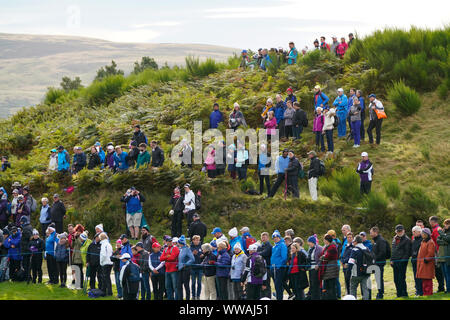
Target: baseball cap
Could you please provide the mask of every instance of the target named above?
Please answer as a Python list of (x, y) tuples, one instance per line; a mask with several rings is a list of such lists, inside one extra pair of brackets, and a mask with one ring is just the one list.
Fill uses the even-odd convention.
[(126, 234), (123, 234), (120, 236), (120, 240), (122, 240), (126, 238), (127, 240), (128, 238)]
[(368, 154), (367, 152), (362, 152), (361, 155), (361, 157), (365, 157), (366, 156), (367, 158)]
[(131, 257), (129, 253), (125, 253), (121, 255), (120, 257), (121, 261), (123, 259), (131, 259)]
[(397, 226), (396, 224), (395, 231), (399, 231), (404, 230), (404, 226), (400, 224), (398, 224)]
[(215, 227), (211, 233), (212, 234), (214, 234), (218, 232), (222, 233), (222, 231), (220, 227)]
[(360, 232), (359, 235), (362, 236), (366, 237), (367, 236), (365, 232)]
[(369, 98), (374, 97), (372, 98), (376, 98), (376, 95), (372, 93), (372, 94), (369, 95)]

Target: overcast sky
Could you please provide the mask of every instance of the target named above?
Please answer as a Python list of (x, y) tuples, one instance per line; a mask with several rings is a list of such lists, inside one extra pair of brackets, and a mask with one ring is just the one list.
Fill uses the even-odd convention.
[(450, 23), (450, 0), (444, 0), (358, 0), (239, 0), (71, 0), (0, 0), (0, 33), (15, 33), (87, 36), (119, 42), (188, 43), (197, 43), (221, 45), (239, 48), (286, 47), (289, 41), (294, 41), (297, 47), (312, 46), (313, 40), (323, 35), (330, 41), (332, 35), (347, 36), (349, 32), (356, 32), (361, 36), (386, 26), (408, 28), (412, 25), (431, 28), (438, 28)]

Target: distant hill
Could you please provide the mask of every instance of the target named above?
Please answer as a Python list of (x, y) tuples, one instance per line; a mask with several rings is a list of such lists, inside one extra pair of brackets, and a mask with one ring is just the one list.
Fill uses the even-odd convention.
[(211, 57), (218, 61), (224, 60), (238, 50), (237, 49), (219, 46), (199, 44), (174, 44), (168, 43), (156, 44), (116, 43), (99, 39), (64, 36), (8, 34), (0, 33), (0, 117), (6, 117), (21, 107), (35, 104), (41, 101), (48, 86), (58, 86), (63, 76), (80, 77), (84, 85), (89, 84), (95, 76), (97, 69), (107, 64), (113, 59), (117, 62), (119, 68), (128, 73), (132, 70), (134, 62), (145, 56), (151, 56), (160, 66), (166, 62), (170, 65), (179, 64), (184, 64), (184, 58), (190, 54), (202, 58)]

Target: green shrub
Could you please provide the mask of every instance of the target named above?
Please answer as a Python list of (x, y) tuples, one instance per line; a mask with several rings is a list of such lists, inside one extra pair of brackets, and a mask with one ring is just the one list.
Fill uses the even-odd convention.
[(399, 199), (401, 191), (399, 186), (398, 181), (396, 178), (391, 177), (383, 181), (382, 185), (384, 190), (387, 197), (393, 199)]
[(438, 86), (437, 91), (438, 95), (441, 100), (445, 100), (448, 96), (448, 94), (449, 88), (445, 82), (443, 82)]
[(249, 176), (246, 180), (242, 180), (240, 184), (241, 191), (244, 192), (257, 189), (256, 188), (256, 184), (252, 178), (250, 177)]
[(282, 57), (279, 55), (275, 53), (269, 53), (269, 57), (271, 58), (272, 62), (273, 63), (268, 64), (267, 67), (267, 71), (269, 75), (274, 76), (276, 75), (282, 66), (283, 62)]
[(411, 115), (415, 113), (420, 109), (421, 105), (421, 100), (417, 92), (413, 89), (405, 85), (403, 81), (399, 81), (393, 83), (392, 87), (388, 91), (388, 96), (389, 100), (393, 102), (396, 107), (402, 114), (407, 116)]
[(431, 146), (428, 144), (422, 144), (420, 147), (420, 151), (425, 160), (430, 160), (430, 156)]
[(57, 102), (57, 100), (66, 95), (66, 94), (65, 90), (52, 87), (49, 87), (44, 99), (44, 103), (49, 105)]
[(189, 56), (185, 58), (186, 65), (186, 69), (188, 74), (193, 77), (204, 77), (210, 74), (215, 73), (219, 71), (220, 67), (218, 63), (216, 63), (214, 59), (208, 58), (204, 61), (200, 63), (199, 58), (195, 58), (191, 56)]
[(406, 209), (407, 209), (406, 213), (415, 217), (427, 217), (432, 215), (436, 213), (438, 208), (438, 204), (434, 200), (433, 201), (425, 191), (425, 190), (420, 187), (413, 186), (409, 186), (404, 192), (402, 197), (403, 203)]
[(362, 203), (364, 207), (363, 211), (364, 219), (364, 223), (367, 227), (377, 225), (380, 229), (390, 225), (393, 222), (391, 221), (392, 217), (388, 213), (388, 201), (383, 194), (373, 191), (364, 198)]
[[(339, 170), (334, 170), (331, 176), (326, 183), (320, 183), (320, 189), (323, 194), (331, 198), (330, 194), (331, 195), (336, 195), (337, 198), (345, 203), (357, 203), (361, 198), (359, 186), (359, 177), (353, 169), (348, 167), (346, 167)], [(325, 191), (321, 189), (325, 187)]]
[(112, 76), (109, 76), (100, 81), (94, 81), (90, 86), (86, 88), (85, 92), (85, 96), (91, 105), (105, 105), (113, 101), (117, 98), (122, 95), (123, 91), (123, 87), (125, 80), (124, 76), (120, 75), (116, 75)]

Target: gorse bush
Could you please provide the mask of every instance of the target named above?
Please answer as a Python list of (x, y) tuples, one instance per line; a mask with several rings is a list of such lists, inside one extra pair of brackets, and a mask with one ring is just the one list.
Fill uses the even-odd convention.
[(409, 186), (404, 192), (402, 199), (405, 206), (408, 211), (408, 214), (412, 215), (415, 217), (421, 217), (425, 218), (434, 214), (437, 212), (438, 206), (437, 202), (431, 199), (424, 189), (420, 187), (413, 186)]
[(393, 102), (396, 107), (401, 113), (406, 116), (412, 115), (417, 112), (420, 108), (422, 103), (419, 94), (413, 89), (405, 85), (403, 81), (399, 81), (393, 83), (391, 88), (388, 91), (388, 96), (389, 100)]
[(339, 170), (335, 170), (330, 177), (327, 182), (321, 182), (320, 186), (320, 190), (325, 196), (330, 197), (330, 195), (334, 195), (340, 200), (346, 203), (357, 203), (361, 198), (359, 187), (359, 177), (353, 169), (348, 167), (346, 167)]
[(401, 193), (397, 178), (389, 178), (385, 180), (384, 180), (382, 184), (384, 190), (387, 197), (393, 199), (399, 199)]

